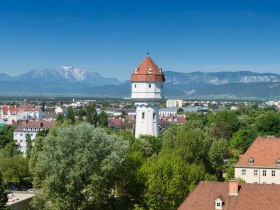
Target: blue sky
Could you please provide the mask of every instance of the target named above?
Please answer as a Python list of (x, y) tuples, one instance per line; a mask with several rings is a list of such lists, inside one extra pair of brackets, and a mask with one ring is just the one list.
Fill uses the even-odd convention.
[(280, 72), (280, 2), (267, 0), (151, 0), (32, 0), (0, 0), (0, 72), (16, 75), (38, 68), (52, 68), (62, 66), (74, 66), (101, 73), (105, 76), (117, 77), (122, 80), (128, 79), (132, 70), (143, 60), (148, 51), (153, 59), (163, 70), (168, 70), (184, 72), (199, 71), (230, 71), (247, 70), (261, 72)]

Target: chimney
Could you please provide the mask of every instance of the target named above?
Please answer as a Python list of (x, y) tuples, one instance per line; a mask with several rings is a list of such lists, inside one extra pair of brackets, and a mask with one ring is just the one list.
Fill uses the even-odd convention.
[(229, 183), (229, 195), (232, 196), (238, 196), (239, 187), (239, 183), (238, 179), (232, 179), (234, 180), (230, 180)]

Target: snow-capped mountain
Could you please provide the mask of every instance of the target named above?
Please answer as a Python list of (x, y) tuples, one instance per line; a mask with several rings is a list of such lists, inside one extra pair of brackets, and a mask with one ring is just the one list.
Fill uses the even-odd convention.
[(180, 85), (194, 85), (194, 84), (202, 86), (209, 84), (217, 85), (233, 83), (249, 83), (270, 82), (280, 82), (280, 75), (271, 73), (257, 73), (248, 71), (230, 72), (207, 72), (209, 73), (201, 72), (181, 73), (169, 71), (166, 71), (165, 74), (166, 82), (171, 84)]
[(77, 82), (82, 83), (86, 83), (92, 85), (101, 86), (99, 85), (116, 84), (121, 84), (119, 80), (115, 78), (107, 78), (100, 75), (99, 73), (93, 72), (88, 71), (80, 68), (72, 67), (67, 67), (63, 66), (58, 68), (52, 69), (40, 69), (32, 70), (26, 73), (20, 75), (13, 78), (14, 81), (33, 81), (50, 82), (61, 81), (73, 83)]

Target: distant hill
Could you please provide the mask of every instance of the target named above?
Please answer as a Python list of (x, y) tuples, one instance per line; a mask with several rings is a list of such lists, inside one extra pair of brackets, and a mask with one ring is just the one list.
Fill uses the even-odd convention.
[(280, 97), (280, 86), (279, 88), (280, 80), (280, 75), (273, 73), (259, 73), (247, 71), (229, 72), (211, 72), (207, 73), (201, 72), (181, 73), (177, 72), (167, 71), (165, 72), (166, 82), (166, 86), (165, 84), (167, 90), (171, 88), (179, 91), (177, 95), (175, 91), (172, 93), (178, 96), (183, 96), (187, 98), (208, 98), (241, 99), (271, 99)]
[[(191, 98), (197, 98), (244, 99), (280, 99), (280, 75), (272, 73), (259, 73), (246, 71), (230, 72), (199, 72), (183, 73), (171, 71), (164, 71), (166, 80), (164, 89), (166, 98), (174, 97)], [(130, 81), (121, 82), (115, 78), (106, 78), (97, 73), (84, 70), (79, 68), (69, 67), (61, 67), (56, 69), (43, 69), (33, 70), (18, 76), (12, 77), (4, 73), (0, 74), (0, 95), (67, 95), (113, 97), (130, 97)]]
[(0, 81), (10, 80), (12, 77), (4, 73), (0, 73)]

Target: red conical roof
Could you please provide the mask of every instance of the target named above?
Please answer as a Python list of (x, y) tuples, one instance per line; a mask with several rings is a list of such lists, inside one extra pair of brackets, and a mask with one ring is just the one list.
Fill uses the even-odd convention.
[(143, 61), (139, 66), (139, 67), (134, 70), (131, 76), (131, 82), (164, 82), (165, 80), (164, 75), (161, 70), (162, 69), (159, 69), (152, 59), (148, 56)]

